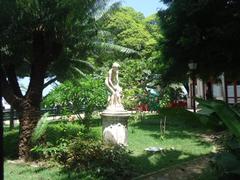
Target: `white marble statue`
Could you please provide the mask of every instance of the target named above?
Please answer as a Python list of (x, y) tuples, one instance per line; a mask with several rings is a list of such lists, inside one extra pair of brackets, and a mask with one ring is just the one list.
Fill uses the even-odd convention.
[(119, 85), (119, 81), (118, 77), (119, 69), (120, 65), (118, 63), (114, 62), (111, 69), (108, 72), (108, 74), (106, 78), (105, 83), (109, 90), (111, 94), (108, 98), (108, 105), (107, 110), (114, 111), (120, 111), (124, 110), (122, 103), (121, 104), (122, 89)]

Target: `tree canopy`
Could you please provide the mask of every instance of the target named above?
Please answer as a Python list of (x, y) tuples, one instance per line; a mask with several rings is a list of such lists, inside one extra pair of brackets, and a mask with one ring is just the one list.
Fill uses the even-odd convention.
[[(31, 135), (40, 117), (40, 103), (42, 99), (42, 91), (44, 87), (44, 78), (54, 75), (63, 78), (74, 70), (81, 72), (79, 64), (73, 68), (72, 64), (76, 62), (85, 65), (82, 60), (86, 57), (92, 46), (92, 39), (96, 34), (96, 20), (95, 15), (96, 11), (103, 8), (106, 1), (86, 0), (19, 0), (15, 1), (2, 0), (0, 3), (1, 10), (0, 15), (0, 43), (1, 63), (0, 70), (1, 82), (1, 87), (4, 97), (9, 104), (19, 112), (20, 127), (19, 156), (25, 160), (29, 159), (31, 146), (30, 141)], [(26, 94), (22, 95), (17, 79), (20, 76), (30, 76), (30, 82)]]
[(140, 52), (144, 56), (149, 56), (153, 50), (157, 42), (153, 36), (151, 35), (146, 26), (145, 21), (144, 23), (145, 18), (143, 14), (136, 11), (132, 8), (128, 7), (121, 7), (123, 8), (119, 8), (119, 10), (112, 13), (106, 17), (104, 19), (102, 26), (105, 30), (110, 32), (114, 36), (113, 37), (112, 41), (119, 45), (131, 48), (135, 50)]
[(181, 80), (186, 78), (188, 68), (187, 64), (191, 61), (194, 61), (198, 63), (197, 74), (203, 78), (215, 77), (224, 72), (229, 77), (237, 78), (240, 75), (238, 65), (240, 57), (240, 46), (236, 45), (240, 42), (240, 1), (236, 0), (220, 0), (222, 1), (208, 0), (195, 1), (193, 0), (167, 0), (162, 2), (168, 3), (169, 8), (165, 10), (160, 10), (158, 14), (161, 22), (161, 27), (164, 37), (164, 41), (159, 42), (162, 48), (163, 58), (166, 65), (165, 79), (174, 80)]
[[(98, 1), (98, 3), (94, 0), (89, 1), (81, 0), (75, 0), (71, 1), (63, 0), (59, 1), (27, 0), (20, 0), (18, 1), (2, 1), (1, 6), (3, 10), (1, 13), (1, 50), (3, 65), (12, 64), (19, 65), (16, 72), (18, 76), (29, 76), (29, 68), (27, 68), (31, 63), (35, 61), (34, 59), (39, 53), (42, 57), (42, 61), (48, 61), (49, 66), (47, 76), (56, 75), (60, 78), (77, 69), (72, 68), (72, 65), (76, 64), (76, 60), (85, 60), (85, 58), (92, 46), (92, 38), (97, 34), (95, 16), (96, 11), (104, 5), (106, 1)], [(85, 67), (83, 62), (78, 68), (82, 66)], [(60, 68), (64, 66), (64, 71)], [(78, 61), (77, 63), (82, 63)]]

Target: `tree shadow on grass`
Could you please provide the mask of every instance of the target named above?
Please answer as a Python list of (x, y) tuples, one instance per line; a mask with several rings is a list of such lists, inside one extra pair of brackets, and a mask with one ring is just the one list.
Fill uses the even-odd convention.
[(93, 173), (84, 171), (80, 172), (79, 170), (79, 172), (67, 170), (63, 168), (62, 168), (60, 172), (59, 171), (60, 175), (59, 180), (69, 180), (69, 179), (73, 180), (88, 179), (90, 180), (95, 179), (100, 179), (95, 175)]
[[(191, 140), (197, 143), (197, 145), (207, 147), (211, 147), (212, 145), (212, 144), (208, 142), (201, 137), (201, 134), (197, 133), (192, 133), (194, 132), (189, 133), (188, 131), (171, 130), (167, 131), (164, 135), (164, 139), (166, 140), (171, 139), (177, 139), (175, 138), (184, 139), (193, 139)], [(149, 136), (150, 136), (156, 139), (156, 140), (161, 139), (161, 134), (159, 133), (150, 133)]]
[(39, 173), (50, 169), (46, 167), (37, 167), (33, 169), (31, 166), (27, 165), (26, 164), (26, 168), (25, 168), (18, 173), (19, 174), (27, 174), (31, 173), (29, 174), (33, 173), (31, 174), (35, 173)]
[(179, 125), (194, 128), (200, 129), (198, 128), (203, 128), (203, 127), (202, 123), (201, 125), (198, 117), (196, 114), (186, 110), (187, 109), (175, 108), (164, 108), (160, 110), (158, 114), (146, 115), (142, 118), (140, 118), (140, 120), (141, 124), (146, 125), (158, 125), (160, 124), (160, 120), (162, 120), (166, 118), (167, 122), (167, 124), (174, 125)]
[[(208, 129), (195, 120), (196, 116), (192, 113), (185, 110), (176, 110), (176, 113), (174, 110), (170, 110), (170, 114), (169, 112), (164, 114), (168, 115), (166, 119), (166, 127), (165, 125), (166, 133), (166, 138), (170, 138), (179, 137), (183, 138), (200, 137), (202, 133), (210, 129)], [(154, 133), (149, 133), (149, 135), (157, 139), (161, 138), (160, 137), (160, 120), (164, 120), (164, 116), (163, 114), (161, 115), (150, 115), (145, 118), (145, 119), (132, 124), (131, 125), (132, 128), (140, 129), (145, 131), (152, 132)]]
[(165, 151), (154, 153), (147, 153), (147, 152), (138, 156), (132, 156), (131, 159), (133, 163), (135, 166), (136, 171), (141, 175), (152, 172), (160, 170), (163, 168), (169, 167), (173, 165), (179, 164), (186, 161), (194, 159), (201, 156), (194, 155), (189, 153), (183, 153), (182, 151), (176, 150), (165, 150)]

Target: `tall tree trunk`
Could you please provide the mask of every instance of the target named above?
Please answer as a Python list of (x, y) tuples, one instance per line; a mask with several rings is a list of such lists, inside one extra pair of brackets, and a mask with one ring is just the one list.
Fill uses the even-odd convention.
[(31, 137), (35, 127), (36, 127), (37, 123), (40, 118), (40, 105), (42, 98), (42, 93), (44, 81), (44, 78), (47, 67), (47, 65), (43, 65), (38, 63), (33, 63), (32, 67), (31, 68), (31, 73), (30, 78), (31, 76), (29, 87), (25, 96), (21, 104), (21, 109), (19, 113), (20, 115), (20, 125), (19, 154), (19, 158), (24, 160), (26, 161), (30, 160), (31, 156), (30, 157), (31, 147)]
[(24, 160), (27, 161), (31, 159), (31, 147), (32, 149), (31, 142), (31, 137), (34, 130), (40, 117), (40, 109), (39, 107), (35, 107), (32, 105), (31, 104), (27, 98), (26, 100), (24, 100), (22, 112), (20, 112), (20, 117), (19, 119), (20, 123), (20, 127), (19, 146), (19, 158)]

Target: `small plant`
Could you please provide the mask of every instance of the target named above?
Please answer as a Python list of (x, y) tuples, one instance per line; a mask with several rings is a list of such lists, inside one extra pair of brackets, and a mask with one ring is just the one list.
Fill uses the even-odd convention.
[(35, 146), (31, 149), (31, 153), (32, 151), (34, 157), (37, 158), (49, 159), (49, 158), (54, 160), (59, 153), (62, 153), (67, 151), (68, 143), (69, 145), (69, 140), (62, 138), (56, 142), (57, 145), (52, 144), (48, 142), (45, 144), (40, 144)]

